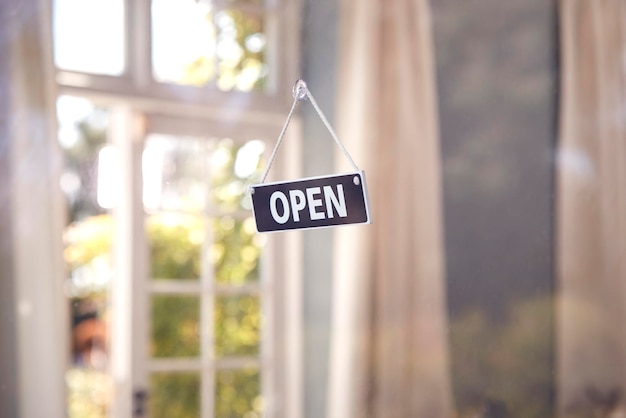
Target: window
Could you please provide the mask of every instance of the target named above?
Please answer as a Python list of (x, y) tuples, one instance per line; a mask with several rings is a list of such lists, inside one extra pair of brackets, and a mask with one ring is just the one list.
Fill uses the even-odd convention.
[[(259, 178), (290, 101), (289, 88), (278, 89), (278, 80), (295, 81), (298, 60), (294, 50), (296, 39), (279, 35), (295, 26), (296, 1), (217, 1), (187, 0), (91, 1), (53, 0), (54, 56), (57, 68), (59, 137), (66, 158), (61, 186), (69, 203), (70, 223), (65, 232), (66, 257), (70, 270), (66, 292), (73, 303), (74, 336), (79, 324), (89, 336), (73, 346), (74, 362), (67, 375), (70, 417), (145, 414), (154, 417), (187, 416), (217, 417), (298, 416), (297, 346), (298, 288), (297, 256), (290, 256), (289, 248), (297, 248), (297, 234), (265, 238), (256, 234), (247, 188)], [(287, 166), (273, 169), (286, 176)], [(293, 153), (288, 146), (281, 153)]]
[(264, 241), (255, 231), (254, 221), (250, 215), (245, 182), (258, 177), (265, 145), (263, 141), (255, 140), (238, 143), (230, 139), (214, 139), (182, 138), (164, 135), (148, 135), (143, 153), (144, 189), (144, 204), (148, 212), (146, 226), (150, 250), (151, 281), (149, 287), (151, 337), (148, 369), (150, 374), (150, 411), (154, 417), (179, 416), (182, 410), (190, 416), (210, 415), (214, 412), (216, 416), (259, 416), (264, 412), (260, 380), (268, 361), (262, 356), (261, 319), (271, 320), (268, 314), (262, 315), (262, 305), (266, 298), (259, 263)]
[(232, 4), (224, 4), (208, 2), (169, 0), (153, 0), (151, 13), (152, 21), (152, 69), (155, 80), (186, 85), (204, 85), (212, 82), (221, 90), (227, 91), (231, 90), (248, 91), (255, 89), (263, 89), (269, 72), (266, 49), (267, 45), (263, 2), (239, 2), (246, 4), (246, 8), (232, 8)]
[(238, 100), (237, 109), (254, 109), (260, 106), (267, 110), (279, 111), (281, 105), (289, 101), (288, 92), (297, 76), (298, 63), (297, 42), (298, 8), (298, 0), (175, 0), (99, 1), (53, 0), (54, 59), (58, 69), (57, 78), (58, 83), (73, 91), (84, 89), (109, 94), (118, 94), (128, 99), (146, 99), (179, 100), (184, 102), (224, 107), (224, 100)]
[(59, 140), (65, 159), (60, 185), (67, 203), (69, 225), (65, 229), (64, 238), (65, 248), (64, 255), (67, 265), (68, 277), (65, 284), (65, 292), (71, 304), (71, 365), (66, 374), (69, 416), (102, 416), (108, 410), (111, 381), (106, 372), (108, 364), (108, 336), (106, 318), (109, 284), (114, 273), (112, 239), (111, 231), (114, 227), (114, 219), (109, 213), (111, 195), (103, 173), (110, 170), (112, 148), (108, 143), (109, 109), (98, 107), (86, 99), (69, 96), (60, 96), (57, 101), (57, 112), (59, 124)]

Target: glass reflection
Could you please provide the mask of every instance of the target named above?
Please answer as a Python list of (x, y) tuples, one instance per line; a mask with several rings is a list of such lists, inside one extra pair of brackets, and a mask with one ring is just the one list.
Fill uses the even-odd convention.
[(474, 309), (452, 320), (450, 327), (450, 343), (452, 362), (452, 372), (455, 377), (453, 387), (459, 417), (474, 417), (486, 410), (493, 414), (506, 414), (512, 411), (518, 416), (524, 418), (551, 416), (553, 373), (551, 366), (552, 356), (552, 345), (550, 337), (554, 331), (552, 322), (544, 320), (553, 311), (553, 301), (548, 297), (533, 299), (512, 305), (509, 311), (498, 320), (490, 317), (482, 310)]

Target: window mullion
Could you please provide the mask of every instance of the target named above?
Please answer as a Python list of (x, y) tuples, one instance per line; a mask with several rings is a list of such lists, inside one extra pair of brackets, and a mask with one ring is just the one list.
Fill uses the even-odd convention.
[(126, 29), (127, 33), (127, 50), (126, 54), (127, 62), (127, 72), (131, 79), (135, 89), (144, 93), (149, 92), (149, 88), (152, 82), (151, 59), (151, 38), (152, 34), (151, 27), (151, 0), (127, 0), (126, 5), (128, 13)]
[[(205, 237), (202, 245), (201, 258), (201, 285), (200, 342), (202, 367), (201, 374), (201, 418), (213, 418), (215, 409), (215, 383), (216, 379), (215, 360), (215, 323), (214, 319), (215, 299), (214, 285), (215, 281), (213, 264), (208, 256), (214, 240), (211, 213), (210, 185), (207, 181), (206, 202), (203, 223), (204, 221)], [(205, 157), (205, 173), (204, 178), (210, 178), (209, 167)], [(208, 151), (208, 144), (204, 144), (204, 148), (206, 157)]]
[(125, 106), (118, 106), (112, 109), (110, 136), (118, 152), (120, 172), (116, 185), (120, 191), (120, 198), (114, 213), (116, 223), (115, 260), (117, 274), (111, 285), (112, 323), (111, 368), (115, 383), (115, 395), (111, 408), (111, 416), (120, 417), (131, 417), (133, 405), (133, 394), (146, 390), (148, 383), (146, 352), (149, 335), (149, 324), (146, 315), (148, 303), (148, 293), (146, 253), (146, 245), (144, 229), (144, 216), (141, 187), (141, 160), (143, 144), (139, 139), (143, 134), (138, 127), (136, 114)]

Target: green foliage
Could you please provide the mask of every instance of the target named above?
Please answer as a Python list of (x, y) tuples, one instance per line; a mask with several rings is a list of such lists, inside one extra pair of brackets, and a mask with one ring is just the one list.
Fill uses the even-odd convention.
[[(241, 285), (259, 280), (260, 241), (255, 231), (253, 218), (239, 219), (229, 216), (212, 218), (188, 213), (161, 212), (146, 218), (146, 230), (150, 262), (149, 273), (152, 280), (175, 280), (198, 281), (204, 275), (211, 275), (219, 285)], [(260, 158), (250, 178), (237, 178), (234, 167), (241, 146), (227, 139), (214, 143), (209, 154), (195, 159), (188, 156), (206, 148), (173, 148), (175, 175), (171, 180), (184, 186), (199, 178), (209, 181), (211, 202), (214, 207), (223, 213), (241, 209), (246, 195), (244, 186), (258, 174), (262, 164)], [(197, 358), (200, 354), (200, 298), (196, 295), (153, 295), (150, 300), (150, 355), (154, 358)], [(214, 353), (217, 357), (230, 356), (257, 356), (259, 352), (261, 319), (261, 309), (258, 295), (216, 296), (214, 300)], [(151, 376), (149, 392), (150, 414), (157, 417), (196, 417), (200, 415), (200, 374), (186, 372), (182, 373), (161, 373)], [(259, 370), (218, 370), (215, 384), (216, 416), (220, 418), (245, 416), (252, 418), (260, 415), (261, 407)], [(105, 256), (109, 265), (114, 225), (112, 216), (100, 215), (87, 218), (70, 226), (66, 234), (66, 260), (72, 270), (84, 267)], [(181, 187), (182, 192), (177, 198), (193, 212), (204, 207), (203, 200), (190, 202), (184, 200), (195, 196), (184, 194), (185, 187)], [(201, 177), (208, 155), (212, 158), (209, 179)], [(101, 417), (97, 414), (72, 417)], [(209, 267), (214, 271), (203, 271)]]
[(170, 81), (186, 85), (202, 86), (214, 81), (220, 90), (237, 90), (246, 91), (263, 88), (267, 76), (264, 44), (250, 48), (247, 41), (250, 36), (264, 36), (263, 13), (251, 13), (235, 9), (228, 9), (216, 11), (198, 8), (198, 13), (204, 13), (201, 15), (206, 30), (210, 33), (214, 34), (215, 38), (209, 37), (206, 42), (215, 43), (215, 51), (199, 51), (191, 61), (181, 60), (178, 64), (183, 66), (184, 71), (179, 77)]
[(152, 297), (152, 322), (151, 326), (152, 332), (152, 357), (195, 357), (200, 355), (199, 336), (199, 298), (195, 296), (170, 296), (158, 295)]
[(238, 284), (258, 280), (259, 274), (259, 264), (260, 250), (258, 242), (256, 242), (254, 222), (252, 218), (241, 221), (236, 221), (229, 217), (226, 217), (215, 221), (214, 226), (215, 243), (211, 249), (215, 266), (216, 279), (218, 283)]
[(196, 373), (177, 373), (175, 374), (153, 374), (151, 378), (151, 391), (149, 394), (149, 413), (152, 418), (198, 418), (200, 415), (200, 376)]
[(147, 220), (147, 231), (150, 247), (151, 277), (157, 279), (196, 279), (201, 276), (200, 257), (201, 245), (204, 238), (203, 221), (198, 216), (166, 213), (152, 216)]
[[(245, 76), (245, 71), (252, 71), (260, 73), (251, 87), (255, 89), (263, 88), (267, 77), (262, 76), (262, 66), (265, 60), (263, 51), (259, 52), (253, 52), (245, 47), (246, 38), (253, 34), (263, 33), (263, 21), (253, 15), (245, 13), (235, 9), (223, 12), (231, 18), (237, 31), (237, 35), (236, 42), (241, 46), (242, 54), (241, 59), (234, 62), (230, 60), (221, 60), (219, 63), (219, 85), (224, 86), (237, 85)], [(248, 88), (243, 89), (248, 91)]]
[[(196, 216), (165, 214), (151, 217), (148, 223), (148, 232), (153, 273), (156, 278), (180, 279), (200, 276), (200, 254), (204, 237), (204, 223)], [(199, 355), (199, 298), (195, 296), (159, 296), (152, 297), (152, 352), (154, 357), (194, 357)], [(226, 217), (212, 221), (214, 242), (209, 246), (209, 253), (214, 265), (216, 280), (221, 283), (240, 284), (258, 278), (259, 249), (254, 242), (254, 227), (250, 220), (241, 221)], [(254, 356), (259, 353), (261, 313), (259, 296), (216, 297), (214, 314), (215, 328), (215, 353), (218, 357), (227, 355)], [(199, 417), (199, 409), (197, 376), (186, 374), (172, 374), (154, 376), (150, 393), (151, 411), (156, 416)], [(218, 372), (216, 391), (216, 416), (220, 418), (239, 417), (260, 407), (258, 370), (227, 371)]]
[(247, 369), (245, 370), (222, 370), (217, 373), (216, 402), (216, 417), (223, 418), (259, 418), (262, 407), (262, 401), (260, 395), (260, 375), (258, 371), (253, 369)]
[(220, 297), (216, 302), (215, 316), (216, 336), (216, 354), (219, 356), (255, 356), (259, 354), (260, 332), (260, 299), (256, 296), (237, 296), (233, 297)]

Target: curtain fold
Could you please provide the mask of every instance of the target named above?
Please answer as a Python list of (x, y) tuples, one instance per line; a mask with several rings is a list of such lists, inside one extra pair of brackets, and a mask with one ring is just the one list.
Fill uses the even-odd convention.
[(558, 344), (558, 403), (561, 416), (574, 416), (585, 411), (616, 408), (626, 400), (626, 331), (622, 325), (626, 314), (626, 3), (622, 0), (561, 0), (560, 5), (562, 82), (561, 86), (560, 135), (558, 149), (557, 184), (557, 242), (559, 306), (557, 314)]
[[(328, 416), (335, 418), (358, 417), (416, 417), (435, 418), (452, 416), (448, 370), (447, 325), (444, 282), (445, 278), (441, 194), (441, 182), (436, 93), (430, 14), (427, 0), (342, 0), (340, 74), (338, 86), (338, 132), (357, 163), (366, 170), (373, 221), (373, 225), (336, 229), (335, 241), (334, 291)], [(339, 154), (340, 172), (349, 169)]]

